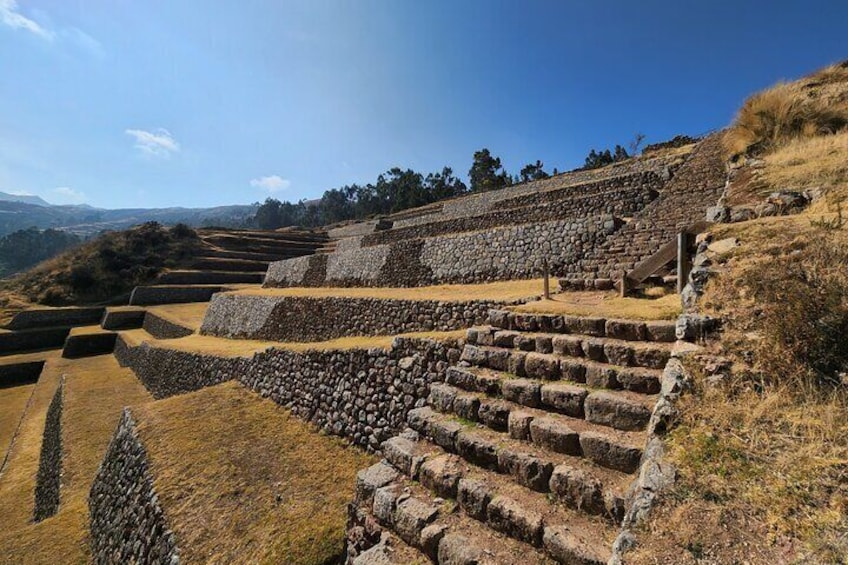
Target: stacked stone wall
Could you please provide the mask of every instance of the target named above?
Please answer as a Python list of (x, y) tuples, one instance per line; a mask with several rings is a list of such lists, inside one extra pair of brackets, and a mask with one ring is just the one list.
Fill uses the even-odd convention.
[(62, 461), (62, 418), (64, 387), (64, 377), (62, 377), (47, 411), (40, 453), (39, 464), (36, 478), (34, 512), (33, 518), (35, 522), (39, 522), (56, 514), (59, 508)]
[(460, 340), (438, 341), (434, 340), (395, 338), (390, 349), (315, 350), (300, 352), (277, 349), (255, 354), (252, 358), (226, 358), (145, 346), (131, 347), (123, 343), (115, 350), (123, 365), (129, 365), (155, 398), (159, 398), (187, 392), (235, 378), (254, 391), (285, 407), (329, 433), (343, 437), (369, 450), (378, 450), (381, 442), (402, 431), (408, 411), (425, 404), (431, 382), (443, 382), (448, 365), (459, 360)]
[(90, 531), (93, 560), (96, 564), (129, 563), (157, 563), (175, 565), (179, 563), (179, 554), (175, 536), (168, 526), (166, 518), (155, 493), (146, 452), (138, 436), (131, 413), (125, 409), (117, 429), (112, 439), (92, 485), (89, 497)]
[(280, 341), (310, 342), (360, 335), (390, 335), (426, 331), (453, 331), (484, 323), (489, 309), (525, 302), (536, 297), (512, 301), (475, 301), (398, 300), (357, 297), (323, 297), (319, 298), (296, 296), (275, 297), (235, 294), (219, 294), (214, 297), (205, 316), (201, 333), (220, 337)]
[(0, 354), (5, 354), (42, 349), (61, 348), (70, 332), (70, 328), (64, 328), (58, 328), (36, 329), (20, 331), (14, 331), (6, 333), (0, 333)]
[(184, 287), (162, 286), (138, 286), (133, 291), (130, 300), (130, 305), (149, 305), (179, 303), (200, 302), (205, 302), (209, 300), (214, 293), (226, 290), (224, 287), (214, 286), (188, 286)]
[(656, 198), (664, 182), (659, 174), (646, 172), (579, 186), (541, 192), (537, 192), (497, 201), (491, 204), (491, 210), (481, 214), (438, 221), (374, 233), (361, 239), (361, 246), (370, 246), (390, 243), (406, 239), (425, 238), (481, 230), (510, 225), (527, 224), (559, 220), (565, 215), (576, 218), (601, 214), (628, 216), (632, 215)]
[(45, 361), (37, 361), (0, 365), (0, 388), (3, 388), (27, 384), (36, 383), (43, 369)]
[(148, 311), (145, 315), (144, 319), (143, 328), (149, 334), (158, 339), (171, 339), (183, 337), (193, 334), (195, 332), (190, 328), (182, 326), (152, 312)]
[(62, 357), (67, 358), (78, 358), (109, 353), (113, 351), (116, 340), (117, 334), (112, 332), (99, 332), (87, 334), (71, 335), (66, 339), (63, 349)]
[(12, 330), (19, 330), (57, 326), (65, 327), (85, 325), (91, 325), (99, 323), (105, 311), (104, 307), (94, 308), (67, 308), (27, 310), (17, 313), (7, 327)]

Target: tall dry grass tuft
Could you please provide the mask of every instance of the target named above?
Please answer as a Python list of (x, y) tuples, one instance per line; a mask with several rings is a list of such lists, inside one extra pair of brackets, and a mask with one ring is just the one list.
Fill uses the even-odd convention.
[(792, 140), (836, 133), (848, 128), (848, 61), (823, 69), (799, 81), (779, 84), (755, 94), (745, 101), (731, 126), (725, 133), (723, 140), (726, 157), (731, 158), (747, 154), (764, 154)]

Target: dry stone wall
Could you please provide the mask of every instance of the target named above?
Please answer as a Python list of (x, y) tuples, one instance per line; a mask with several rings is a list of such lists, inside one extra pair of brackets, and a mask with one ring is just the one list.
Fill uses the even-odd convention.
[(152, 312), (148, 311), (145, 315), (142, 328), (148, 333), (158, 339), (171, 339), (183, 337), (193, 334), (194, 332), (191, 328), (185, 327), (171, 321)]
[(16, 314), (7, 327), (12, 330), (19, 330), (44, 327), (59, 326), (66, 327), (71, 326), (90, 325), (99, 323), (105, 311), (103, 307), (93, 308), (66, 308), (26, 310)]
[(34, 521), (38, 522), (55, 515), (58, 510), (60, 502), (60, 491), (62, 460), (62, 419), (64, 384), (64, 377), (62, 377), (47, 411), (40, 453), (39, 465), (36, 478), (34, 513)]
[(265, 287), (318, 286), (423, 286), (431, 284), (484, 282), (539, 276), (543, 259), (548, 259), (553, 275), (563, 274), (566, 265), (577, 261), (622, 225), (620, 220), (609, 214), (536, 223), (503, 226), (487, 230), (401, 241), (390, 244), (372, 246), (328, 255), (325, 279), (304, 277), (306, 270), (303, 263), (294, 263), (290, 260), (272, 263), (266, 278)]
[(443, 381), (448, 366), (458, 360), (461, 353), (459, 340), (440, 341), (424, 339), (395, 338), (390, 349), (315, 350), (300, 352), (277, 349), (255, 354), (252, 358), (227, 358), (195, 354), (165, 348), (159, 349), (144, 345), (131, 347), (119, 340), (116, 354), (123, 365), (129, 366), (156, 398), (187, 392), (235, 378), (251, 389), (285, 407), (329, 433), (343, 437), (369, 450), (377, 450), (381, 442), (402, 431), (408, 410), (425, 405), (431, 383)]
[[(389, 335), (425, 331), (452, 331), (483, 323), (490, 309), (504, 306), (508, 302), (476, 301), (398, 300), (356, 297), (325, 297), (319, 298), (296, 296), (275, 297), (235, 294), (219, 294), (214, 297), (207, 311), (201, 330), (203, 334), (232, 338), (304, 342), (325, 340), (358, 335)], [(508, 304), (518, 304), (534, 298), (528, 296), (526, 300), (512, 301)]]
[(169, 565), (179, 565), (179, 554), (175, 536), (168, 526), (166, 518), (155, 493), (146, 452), (138, 436), (133, 418), (126, 408), (98, 471), (89, 495), (90, 526), (93, 561), (97, 564), (130, 563), (153, 563)]

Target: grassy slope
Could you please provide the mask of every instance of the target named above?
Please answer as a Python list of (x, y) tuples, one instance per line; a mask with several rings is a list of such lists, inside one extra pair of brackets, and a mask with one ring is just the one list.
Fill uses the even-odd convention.
[[(0, 480), (0, 516), (4, 516), (4, 527), (0, 534), (0, 552), (5, 563), (86, 563), (90, 561), (88, 538), (88, 495), (93, 478), (120, 417), (123, 406), (149, 401), (150, 397), (129, 370), (120, 368), (112, 356), (99, 356), (77, 360), (56, 359), (49, 361), (36, 388), (34, 398), (9, 462), (7, 473)], [(59, 513), (38, 524), (31, 524), (36, 471), (46, 410), (61, 374), (67, 375), (63, 416), (63, 469)]]
[(155, 224), (145, 224), (125, 231), (106, 233), (80, 246), (59, 255), (14, 278), (0, 282), (0, 307), (7, 311), (19, 309), (29, 303), (36, 303), (55, 306), (104, 302), (129, 292), (137, 285), (151, 282), (163, 269), (183, 266), (196, 257), (203, 244), (193, 231), (164, 228)]
[(187, 563), (274, 563), (309, 564), (326, 562), (341, 552), (347, 504), (350, 500), (356, 472), (374, 459), (338, 440), (324, 435), (271, 402), (232, 382), (133, 409), (139, 423), (139, 433), (149, 455), (156, 491), (181, 548), (181, 559)]
[[(765, 189), (823, 187), (826, 196), (800, 216), (769, 218), (722, 226), (715, 231), (715, 238), (738, 237), (741, 246), (718, 260), (720, 272), (710, 283), (702, 305), (705, 312), (725, 318), (725, 329), (719, 353), (733, 362), (733, 372), (717, 384), (711, 382), (694, 366), (695, 391), (682, 399), (680, 426), (670, 435), (670, 454), (680, 473), (673, 495), (659, 508), (641, 537), (642, 548), (627, 561), (635, 563), (802, 563), (848, 563), (848, 392), (845, 385), (831, 385), (848, 366), (848, 230), (821, 227), (821, 219), (835, 222), (834, 206), (848, 195), (848, 131), (824, 136), (794, 135), (771, 141), (769, 151), (763, 154)], [(842, 73), (842, 100), (848, 100), (848, 74)]]
[(511, 307), (514, 311), (573, 315), (578, 316), (597, 316), (611, 318), (624, 318), (654, 320), (675, 319), (681, 311), (680, 299), (676, 294), (672, 294), (655, 298), (643, 298), (629, 297), (623, 298), (616, 292), (567, 292), (553, 295), (551, 300), (544, 300)]

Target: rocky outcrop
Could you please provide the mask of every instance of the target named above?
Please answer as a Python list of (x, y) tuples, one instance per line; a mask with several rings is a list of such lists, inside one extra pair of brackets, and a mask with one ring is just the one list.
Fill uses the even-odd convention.
[(134, 421), (129, 409), (125, 409), (119, 424), (96, 475), (89, 496), (91, 547), (94, 562), (98, 564), (127, 563), (152, 563), (172, 565), (179, 565), (179, 554), (175, 536), (168, 526), (166, 518), (155, 493), (146, 452), (137, 434)]
[(62, 465), (62, 418), (64, 387), (65, 380), (62, 376), (47, 412), (42, 440), (38, 470), (36, 478), (34, 513), (34, 521), (38, 522), (55, 515), (59, 508)]

